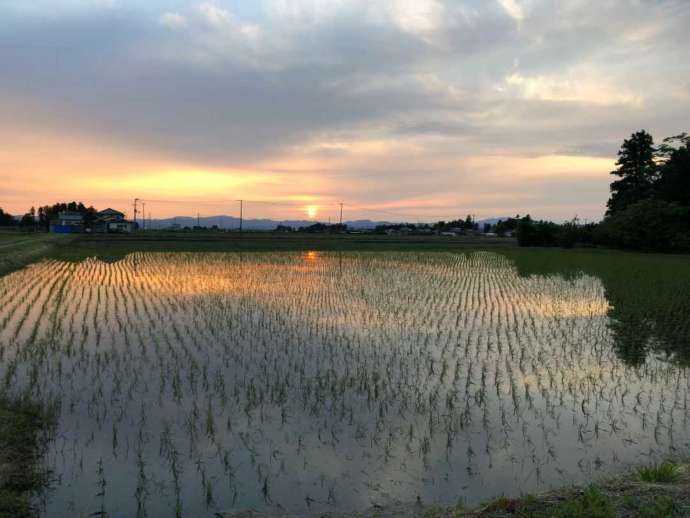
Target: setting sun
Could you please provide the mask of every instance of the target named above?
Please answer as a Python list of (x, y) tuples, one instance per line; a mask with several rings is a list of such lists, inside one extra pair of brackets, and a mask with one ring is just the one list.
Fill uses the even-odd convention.
[(305, 211), (309, 218), (313, 218), (312, 219), (316, 217), (318, 212), (318, 207), (313, 205), (310, 205), (305, 207)]

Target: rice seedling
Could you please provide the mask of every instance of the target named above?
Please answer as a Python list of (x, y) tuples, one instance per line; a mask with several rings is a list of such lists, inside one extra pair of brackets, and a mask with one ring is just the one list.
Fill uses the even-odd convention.
[(642, 482), (659, 483), (671, 483), (676, 481), (679, 477), (676, 464), (668, 462), (664, 462), (659, 464), (640, 468), (637, 472), (638, 477)]
[[(469, 253), (230, 254), (214, 253), (135, 253), (114, 264), (91, 259), (75, 264), (46, 261), (0, 279), (0, 381), (4, 391), (30, 390), (35, 396), (62, 401), (58, 424), (61, 440), (52, 445), (48, 460), (61, 478), (45, 508), (49, 514), (79, 513), (100, 509), (124, 515), (210, 515), (217, 511), (252, 508), (295, 512), (357, 508), (365, 494), (382, 502), (409, 499), (409, 486), (425, 501), (455, 502), (460, 487), (469, 505), (503, 492), (541, 490), (549, 485), (588, 479), (593, 470), (606, 471), (645, 455), (677, 454), (689, 441), (688, 370), (669, 355), (632, 363), (621, 352), (607, 289), (595, 275), (521, 275), (512, 260), (492, 252)], [(103, 485), (92, 495), (94, 471)]]

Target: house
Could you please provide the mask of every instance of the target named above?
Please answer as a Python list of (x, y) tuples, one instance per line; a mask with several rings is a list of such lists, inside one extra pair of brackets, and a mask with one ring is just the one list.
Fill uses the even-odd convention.
[(57, 217), (50, 220), (49, 225), (50, 232), (55, 233), (63, 234), (76, 233), (80, 233), (84, 231), (84, 219), (82, 214), (78, 212), (60, 212)]
[(138, 229), (138, 223), (131, 221), (125, 219), (125, 214), (112, 208), (108, 208), (97, 213), (97, 220), (94, 228), (96, 232), (105, 233), (131, 233)]
[(106, 233), (131, 233), (137, 230), (139, 226), (136, 222), (125, 220), (119, 220), (115, 221), (107, 222), (106, 229)]
[(97, 215), (100, 220), (107, 221), (123, 221), (125, 218), (125, 214), (111, 208), (106, 209), (97, 213)]

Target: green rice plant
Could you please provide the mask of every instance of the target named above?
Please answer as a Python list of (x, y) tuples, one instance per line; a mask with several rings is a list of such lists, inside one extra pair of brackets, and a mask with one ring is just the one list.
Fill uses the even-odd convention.
[(677, 466), (669, 461), (654, 465), (638, 468), (637, 473), (638, 479), (644, 482), (653, 483), (672, 483), (678, 480), (679, 476)]
[(618, 515), (613, 499), (605, 495), (595, 485), (590, 485), (581, 496), (566, 503), (558, 505), (551, 515), (555, 518), (616, 518)]
[(679, 506), (676, 503), (670, 496), (662, 495), (663, 496), (656, 497), (652, 503), (644, 505), (639, 509), (639, 514), (640, 518), (673, 518), (676, 516), (682, 516)]
[[(303, 511), (306, 496), (292, 485), (295, 479), (315, 497), (310, 505), (329, 505), (345, 510), (358, 498), (357, 480), (364, 481), (371, 492), (404, 500), (410, 483), (420, 484), (420, 494), (458, 491), (480, 476), (487, 488), (511, 491), (507, 481), (519, 479), (528, 491), (580, 469), (584, 476), (643, 454), (662, 454), (690, 439), (690, 374), (678, 364), (680, 352), (658, 346), (656, 329), (639, 324), (647, 353), (643, 362), (631, 363), (620, 324), (627, 311), (640, 315), (625, 302), (626, 288), (640, 307), (645, 303), (627, 272), (631, 270), (615, 258), (585, 259), (589, 274), (530, 274), (523, 264), (542, 254), (537, 250), (515, 263), (496, 253), (360, 253), (306, 257), (299, 254), (138, 253), (111, 264), (93, 258), (77, 264), (41, 263), (31, 274), (21, 271), (0, 279), (0, 377), (6, 390), (29, 388), (36, 398), (58, 397), (65, 403), (60, 436), (49, 456), (65, 483), (77, 488), (89, 475), (77, 466), (112, 445), (114, 454), (107, 459), (109, 477), (121, 479), (122, 490), (152, 515), (182, 514), (182, 494), (187, 515), (205, 514), (210, 483), (226, 477), (229, 491), (210, 490), (217, 508), (285, 506)], [(665, 323), (683, 331), (684, 299), (669, 292)], [(617, 280), (611, 267), (599, 278), (590, 264), (614, 261), (626, 280)], [(71, 511), (84, 512), (99, 502), (86, 498)], [(203, 460), (203, 469), (182, 473), (183, 464)], [(612, 311), (608, 287), (613, 286), (617, 307)], [(48, 503), (48, 514), (70, 513)], [(681, 276), (685, 267), (663, 262)], [(145, 472), (138, 457), (130, 452), (145, 452)], [(338, 486), (337, 503), (328, 489)], [(186, 440), (190, 449), (176, 450)]]

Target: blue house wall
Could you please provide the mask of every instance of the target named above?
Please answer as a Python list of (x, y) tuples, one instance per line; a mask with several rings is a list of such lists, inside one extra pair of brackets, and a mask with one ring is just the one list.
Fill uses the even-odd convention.
[(80, 227), (72, 225), (53, 225), (51, 230), (55, 233), (61, 234), (80, 233)]

